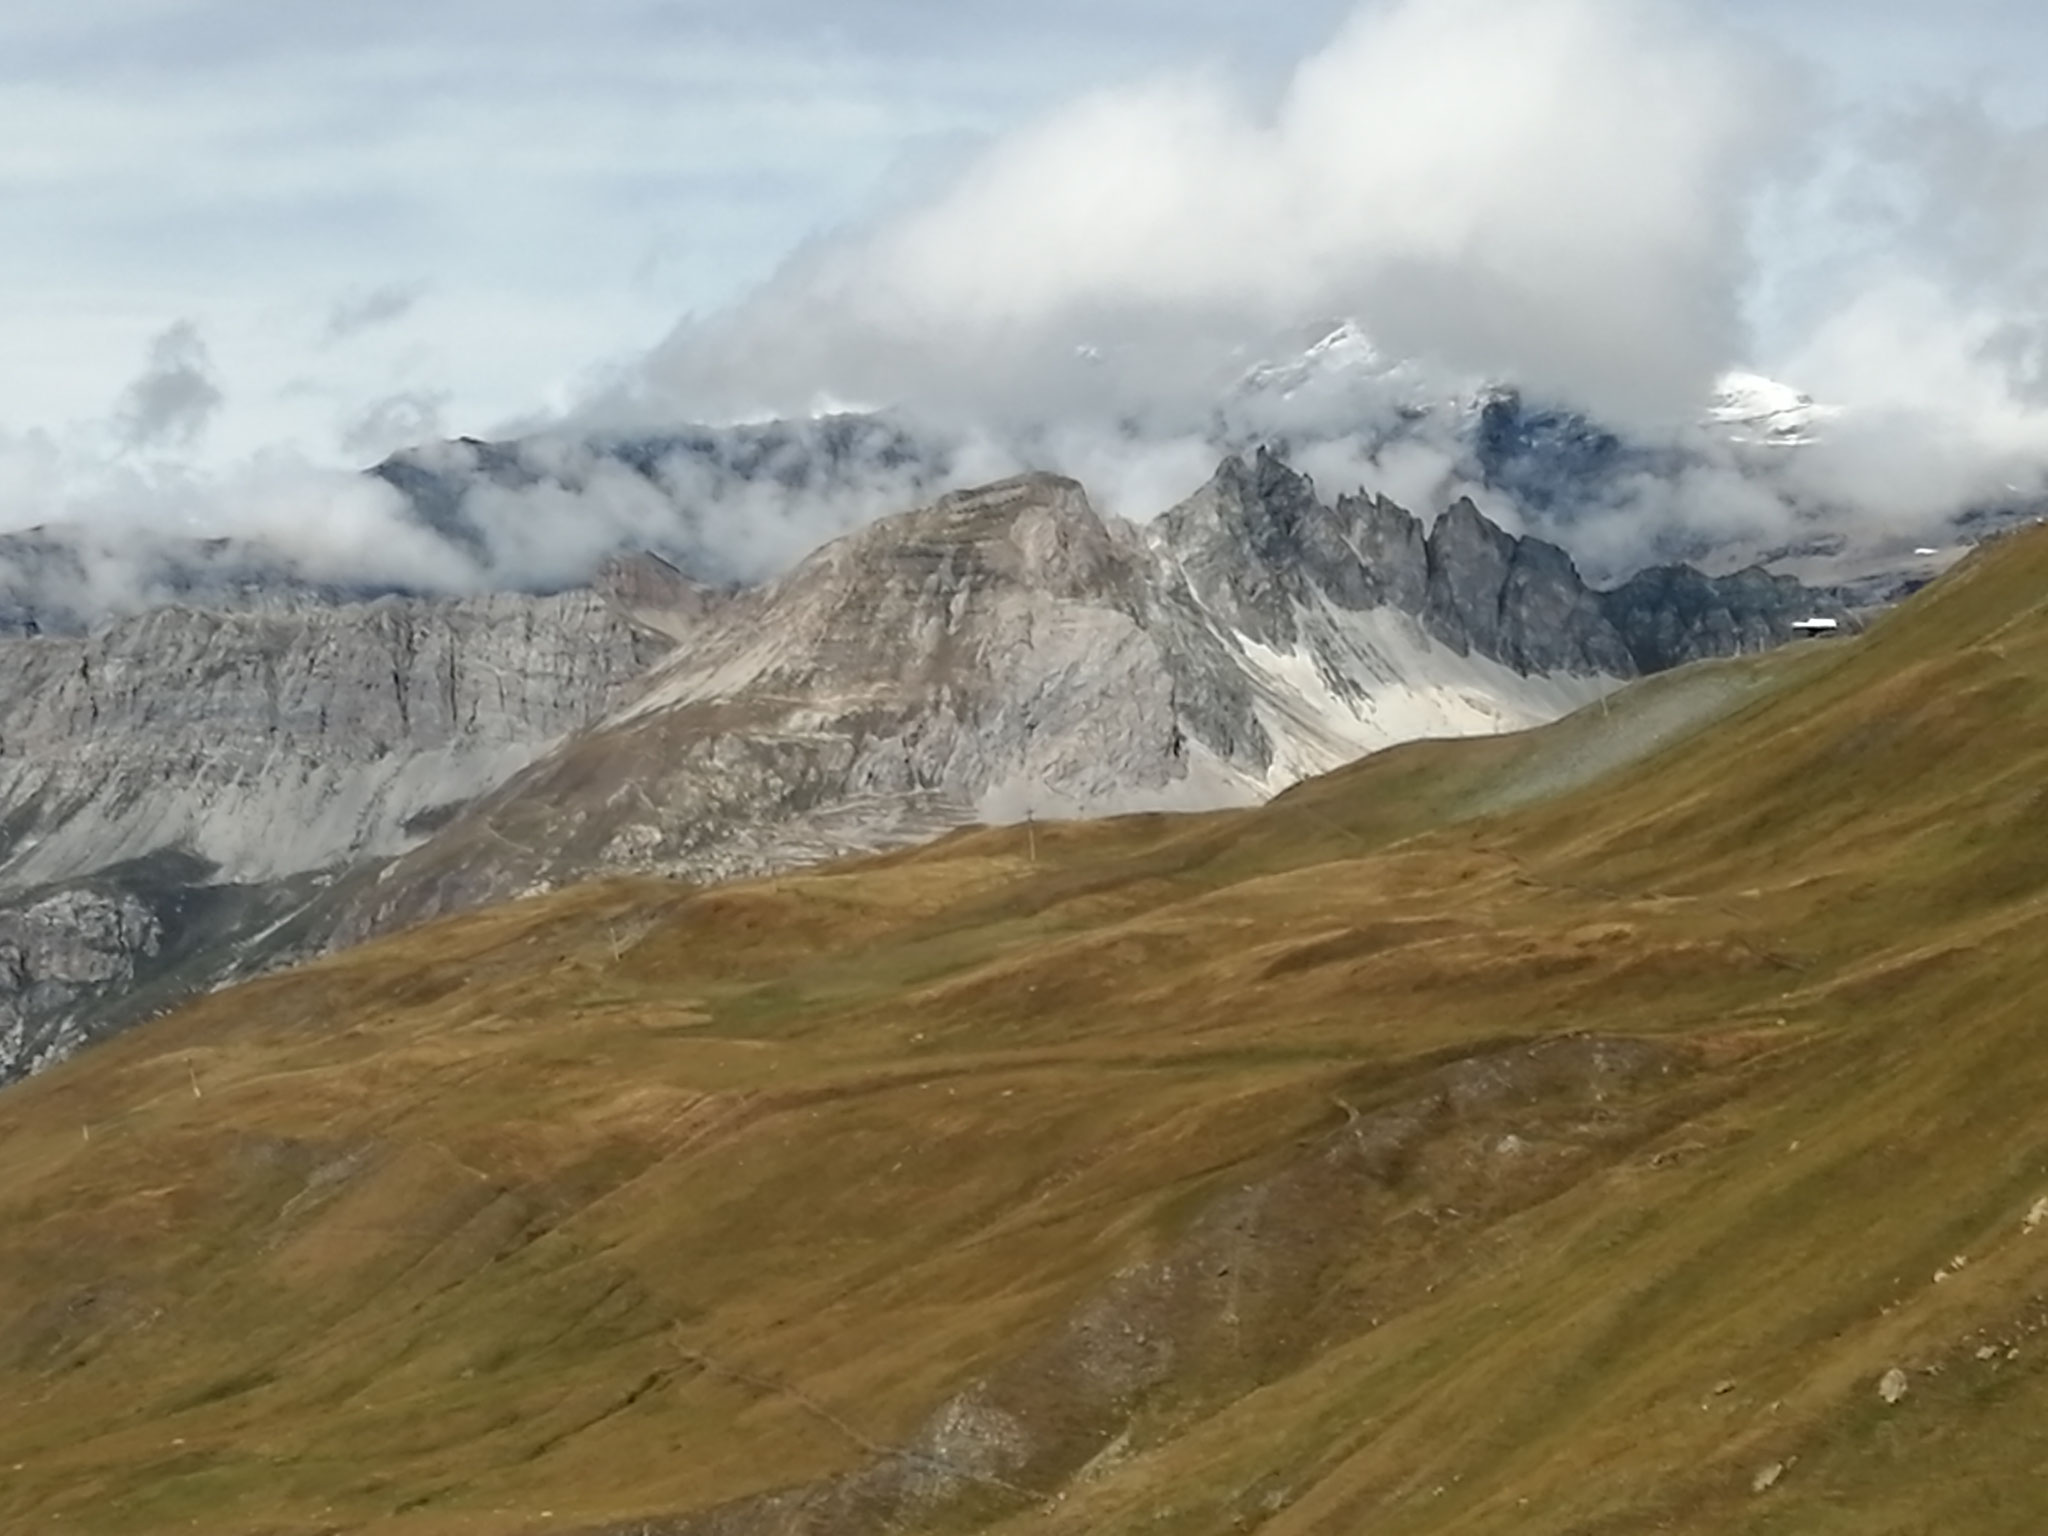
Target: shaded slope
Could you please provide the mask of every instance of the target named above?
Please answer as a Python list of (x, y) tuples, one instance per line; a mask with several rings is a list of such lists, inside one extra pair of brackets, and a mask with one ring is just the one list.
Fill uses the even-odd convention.
[(1250, 812), (959, 834), (929, 848), (801, 877), (699, 892), (634, 883), (584, 888), (438, 925), (204, 1001), (0, 1099), (0, 1467), (0, 1524), (104, 1531), (832, 1533), (901, 1529), (1215, 1532), (2034, 1531), (2048, 1507), (2048, 1207), (2047, 1049), (2048, 862), (2036, 831), (2048, 731), (2048, 536), (1984, 553), (1863, 641), (1678, 673), (1527, 737), (1403, 747)]

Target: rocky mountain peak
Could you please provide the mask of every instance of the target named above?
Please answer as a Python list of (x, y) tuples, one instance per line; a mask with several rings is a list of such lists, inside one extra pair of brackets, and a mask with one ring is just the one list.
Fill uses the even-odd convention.
[(646, 629), (674, 640), (703, 622), (731, 593), (697, 579), (657, 554), (645, 551), (610, 558), (600, 567), (592, 586), (613, 608)]
[(1291, 649), (1298, 639), (1295, 612), (1321, 592), (1351, 610), (1373, 606), (1382, 592), (1349, 536), (1344, 516), (1319, 500), (1311, 480), (1262, 447), (1250, 460), (1233, 455), (1225, 458), (1208, 484), (1154, 523), (1151, 542), (1177, 566), (1195, 600), (1242, 634), (1280, 649)]
[(973, 594), (999, 588), (1041, 592), (1057, 598), (1129, 600), (1136, 545), (1131, 529), (1110, 524), (1096, 511), (1079, 481), (1040, 471), (943, 496), (928, 507), (880, 520), (818, 552), (780, 585), (796, 592), (823, 583), (840, 589), (852, 584), (874, 594), (893, 588), (906, 598), (938, 596), (949, 606)]
[(1469, 498), (1460, 498), (1439, 518), (1426, 543), (1428, 578), (1425, 620), (1432, 634), (1461, 650), (1475, 650), (1528, 673), (1578, 669), (1628, 677), (1641, 670), (1629, 647), (1607, 618), (1598, 595), (1588, 588), (1570, 557), (1561, 548), (1540, 539), (1514, 536), (1485, 516)]
[(1284, 651), (1300, 644), (1302, 615), (1322, 604), (1353, 615), (1386, 608), (1418, 617), (1428, 633), (1460, 654), (1478, 653), (1527, 674), (1557, 672), (1624, 677), (1640, 669), (1567, 554), (1555, 545), (1510, 533), (1488, 518), (1468, 497), (1451, 504), (1427, 533), (1416, 516), (1379, 496), (1349, 495), (1330, 505), (1320, 500), (1310, 479), (1262, 449), (1253, 459), (1227, 458), (1209, 484), (1155, 525), (1153, 543), (1177, 566), (1196, 602), (1248, 638)]
[(1485, 515), (1469, 496), (1461, 496), (1447, 507), (1432, 527), (1429, 542), (1433, 560), (1451, 560), (1485, 551), (1496, 555), (1503, 560), (1511, 560), (1519, 540)]
[(1347, 544), (1357, 555), (1359, 606), (1387, 605), (1409, 613), (1420, 613), (1425, 605), (1428, 582), (1427, 534), (1420, 519), (1382, 495), (1349, 495), (1339, 498), (1335, 511), (1346, 530)]

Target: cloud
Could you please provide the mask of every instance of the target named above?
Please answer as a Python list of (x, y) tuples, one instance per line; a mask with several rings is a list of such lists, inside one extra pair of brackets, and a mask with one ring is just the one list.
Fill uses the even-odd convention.
[(116, 409), (112, 427), (118, 440), (129, 449), (189, 448), (197, 442), (225, 399), (213, 377), (211, 357), (193, 322), (180, 319), (152, 341), (144, 371), (127, 386)]
[(810, 247), (731, 311), (685, 322), (646, 362), (635, 399), (614, 397), (603, 408), (697, 415), (805, 412), (819, 395), (1012, 422), (1070, 416), (1186, 423), (1208, 410), (1235, 373), (1284, 334), (1316, 319), (1355, 315), (1392, 351), (1460, 371), (1488, 372), (1628, 420), (1670, 420), (1698, 406), (1714, 373), (1742, 355), (1749, 205), (1797, 129), (1797, 94), (1785, 69), (1661, 0), (1406, 0), (1362, 10), (1268, 102), (1215, 73), (1175, 73), (1084, 99), (997, 143), (936, 199)]
[[(1500, 520), (1558, 537), (1601, 569), (1732, 540), (1763, 548), (1821, 509), (1887, 527), (2035, 487), (2048, 452), (2048, 131), (1965, 97), (1827, 103), (1811, 70), (1714, 19), (1739, 11), (1837, 61), (1881, 34), (1921, 86), (1908, 7), (1768, 7), (1759, 0), (1308, 0), (1279, 14), (1217, 0), (1056, 0), (1029, 15), (983, 0), (940, 9), (911, 0), (769, 0), (744, 12), (599, 0), (595, 22), (520, 0), (480, 28), (469, 0), (387, 27), (288, 9), (256, 26), (227, 0), (120, 0), (117, 17), (0, 20), (0, 98), (35, 129), (0, 147), (0, 174), (29, 215), (0, 262), (10, 288), (51, 288), (14, 340), (37, 391), (7, 413), (52, 428), (0, 450), (0, 476), (44, 486), (8, 507), (126, 527), (270, 531), (323, 569), (350, 560), (314, 523), (412, 551), (430, 586), (568, 581), (621, 541), (670, 541), (722, 576), (770, 575), (836, 532), (969, 480), (1036, 465), (1079, 475), (1106, 509), (1142, 519), (1199, 485), (1223, 448), (1282, 443), (1326, 492), (1378, 489), (1425, 514), (1468, 492)], [(879, 452), (813, 478), (772, 455), (750, 471), (680, 452), (633, 473), (542, 442), (549, 472), (472, 498), (478, 545), (415, 548), (380, 491), (359, 505), (298, 456), (249, 453), (279, 436), (368, 459), (453, 430), (648, 428), (884, 406), (932, 450), (916, 465)], [(1479, 474), (1472, 407), (1492, 379), (1623, 425), (1649, 456), (1564, 506), (1526, 505)], [(1717, 372), (1750, 362), (1850, 408), (1819, 445), (1794, 455), (1732, 446), (1693, 424)], [(210, 469), (104, 463), (54, 425), (103, 407), (107, 350), (206, 294), (206, 332), (229, 386), (189, 322), (163, 337), (98, 446), (213, 454)], [(1256, 365), (1287, 361), (1349, 315), (1380, 350), (1295, 379)], [(2018, 58), (2019, 20), (1988, 33), (1945, 12), (1925, 25)], [(276, 389), (320, 336), (317, 388)], [(684, 307), (691, 315), (647, 356), (621, 356)], [(419, 284), (360, 285), (390, 271), (434, 273), (434, 303)], [(611, 382), (556, 419), (596, 367)]]
[(352, 293), (336, 301), (329, 311), (324, 330), (325, 339), (331, 343), (350, 339), (366, 331), (396, 322), (413, 311), (425, 293), (425, 285), (417, 282), (388, 284), (368, 290)]
[(400, 392), (375, 401), (349, 417), (343, 425), (340, 438), (344, 451), (363, 461), (375, 461), (400, 448), (422, 444), (442, 437), (446, 431), (446, 413), (453, 396), (446, 390), (415, 390)]
[(466, 444), (444, 445), (412, 459), (470, 485), (460, 507), (461, 539), (471, 547), (487, 584), (540, 590), (584, 580), (603, 558), (620, 550), (654, 549), (707, 580), (753, 582), (776, 576), (825, 543), (880, 516), (918, 506), (946, 489), (998, 479), (1020, 467), (1002, 448), (970, 442), (913, 440), (887, 422), (844, 418), (699, 432), (627, 443), (617, 454), (599, 452), (577, 435), (534, 437), (488, 465)]
[[(1469, 493), (1502, 522), (1560, 539), (1608, 575), (1652, 559), (1760, 554), (1830, 529), (1878, 537), (2048, 491), (2048, 128), (1999, 115), (1982, 95), (1849, 97), (1821, 66), (1668, 0), (1391, 0), (1365, 6), (1270, 92), (1218, 72), (1172, 71), (1082, 97), (995, 141), (940, 185), (809, 243), (742, 302), (688, 319), (584, 409), (592, 423), (805, 415), (829, 404), (880, 407), (1028, 464), (1076, 473), (1114, 510), (1147, 517), (1195, 487), (1218, 449), (1276, 442), (1314, 472), (1324, 491), (1377, 490), (1428, 514)], [(1475, 451), (1478, 407), (1492, 382), (1511, 384), (1531, 406), (1581, 409), (1625, 437), (1630, 451), (1563, 499), (1530, 501), (1487, 479)], [(1801, 450), (1731, 440), (1702, 422), (1717, 382), (1731, 369), (1760, 364), (1843, 411)], [(1283, 365), (1345, 316), (1360, 322), (1372, 345), (1290, 376)]]
[(1905, 526), (1936, 512), (2032, 501), (2048, 490), (2048, 407), (2039, 391), (2043, 317), (1994, 302), (1971, 302), (1918, 273), (1902, 269), (1855, 285), (1804, 342), (1790, 364), (1846, 408), (1823, 439), (1790, 464), (1789, 477), (1812, 496), (1853, 510), (1865, 521)]
[(1982, 100), (1951, 94), (1880, 104), (1851, 124), (1817, 205), (1826, 224), (1812, 254), (1785, 282), (1800, 299), (1773, 367), (1843, 410), (1821, 441), (1788, 463), (1785, 476), (1801, 499), (1834, 505), (1877, 527), (1908, 527), (1933, 515), (1987, 505), (2021, 505), (2048, 494), (2048, 123), (2002, 120)]
[[(908, 146), (958, 135), (984, 137), (1077, 87), (1148, 67), (1159, 57), (1259, 37), (1268, 51), (1289, 51), (1342, 0), (1306, 0), (1283, 17), (1232, 17), (1218, 0), (1185, 27), (1135, 26), (1123, 0), (1069, 3), (1057, 29), (976, 2), (972, 19), (902, 0), (776, 0), (772, 7), (600, 0), (570, 10), (526, 0), (251, 8), (240, 0), (105, 0), (86, 7), (0, 6), (0, 180), (12, 218), (0, 252), (0, 284), (14, 299), (0, 421), (51, 428), (101, 410), (132, 372), (131, 328), (194, 312), (233, 384), (204, 448), (223, 457), (279, 440), (331, 452), (332, 410), (296, 409), (279, 388), (304, 372), (333, 309), (393, 276), (432, 284), (401, 325), (404, 343), (429, 350), (460, 430), (482, 433), (514, 415), (564, 406), (584, 369), (642, 350), (684, 309), (710, 309), (748, 288), (809, 231), (853, 214)], [(396, 331), (372, 331), (324, 349), (320, 366), (359, 399), (391, 389), (385, 357)]]
[[(188, 595), (194, 581), (260, 573), (344, 587), (456, 592), (478, 590), (484, 582), (474, 561), (415, 519), (403, 498), (387, 485), (359, 474), (320, 467), (287, 450), (271, 450), (223, 470), (196, 470), (169, 460), (106, 456), (97, 432), (86, 429), (64, 437), (44, 432), (0, 433), (0, 610), (14, 603), (90, 621)], [(24, 551), (38, 556), (31, 570), (21, 566)]]

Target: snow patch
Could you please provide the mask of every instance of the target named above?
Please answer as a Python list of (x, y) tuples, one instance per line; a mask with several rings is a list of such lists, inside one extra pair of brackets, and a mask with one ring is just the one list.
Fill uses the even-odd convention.
[(1409, 741), (1503, 734), (1542, 725), (1599, 699), (1622, 684), (1607, 676), (1525, 675), (1485, 657), (1458, 654), (1428, 637), (1409, 616), (1387, 608), (1352, 613), (1320, 608), (1300, 612), (1299, 630), (1322, 643), (1281, 651), (1240, 633), (1230, 637), (1249, 665), (1260, 694), (1254, 709), (1274, 748), (1263, 786), (1267, 795), (1380, 750)]
[(1822, 426), (1844, 414), (1841, 408), (1817, 403), (1813, 397), (1779, 381), (1752, 372), (1736, 370), (1721, 376), (1709, 406), (1708, 419), (1728, 432), (1736, 442), (1774, 446), (1801, 446), (1817, 441)]

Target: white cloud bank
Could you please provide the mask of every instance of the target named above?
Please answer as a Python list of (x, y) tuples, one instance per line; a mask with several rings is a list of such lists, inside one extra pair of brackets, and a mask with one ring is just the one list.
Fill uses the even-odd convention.
[(1049, 415), (1200, 419), (1235, 372), (1307, 321), (1357, 315), (1386, 349), (1454, 369), (1522, 380), (1621, 420), (1673, 420), (1696, 409), (1715, 373), (1740, 354), (1750, 201), (1800, 126), (1792, 74), (1776, 61), (1658, 0), (1410, 0), (1363, 10), (1266, 101), (1215, 74), (1179, 74), (1085, 99), (1000, 142), (927, 206), (807, 251), (736, 308), (682, 325), (646, 364), (637, 404), (656, 415), (804, 411), (819, 397), (950, 408), (987, 420), (1043, 420)]
[[(1206, 477), (1221, 439), (1262, 433), (1292, 442), (1325, 491), (1379, 488), (1426, 514), (1472, 485), (1451, 411), (1417, 423), (1414, 408), (1495, 378), (1690, 454), (1683, 469), (1617, 477), (1599, 504), (1568, 507), (1571, 544), (1608, 572), (1649, 550), (1786, 533), (1800, 504), (1898, 527), (1981, 500), (2038, 491), (2048, 437), (2048, 132), (1957, 106), (1832, 106), (1822, 70), (1681, 0), (1377, 0), (1286, 73), (1250, 79), (1187, 66), (1082, 97), (990, 142), (935, 186), (913, 177), (864, 222), (816, 236), (742, 300), (691, 317), (569, 415), (567, 431), (808, 415), (838, 405), (890, 407), (956, 445), (955, 482), (1035, 463), (1079, 474), (1109, 510), (1148, 516)], [(471, 507), (496, 541), (478, 559), (420, 547), (388, 496), (275, 454), (207, 478), (174, 459), (219, 411), (221, 384), (196, 331), (169, 332), (123, 404), (85, 435), (0, 438), (0, 527), (62, 517), (222, 534), (256, 529), (326, 565), (415, 563), (417, 584), (562, 581), (619, 539), (652, 538), (682, 503), (690, 536), (729, 574), (763, 575), (833, 534), (934, 487), (886, 462), (825, 484), (747, 483), (677, 462), (665, 495), (639, 476), (585, 464), (572, 488), (490, 489)], [(1822, 443), (1791, 456), (1730, 448), (1695, 425), (1718, 374), (1754, 363), (1848, 409)], [(464, 404), (439, 383), (411, 376), (335, 409), (345, 443), (366, 457), (445, 430)], [(1342, 316), (1361, 320), (1384, 355), (1329, 382), (1241, 394), (1227, 421), (1217, 407), (1256, 364), (1297, 351)], [(418, 284), (344, 288), (307, 339), (348, 355), (415, 324)], [(635, 136), (616, 123), (576, 173), (613, 154), (630, 170)], [(1505, 496), (1481, 497), (1502, 521), (1552, 527)], [(436, 276), (430, 312), (457, 313), (466, 296)]]
[[(1684, 471), (1620, 478), (1597, 504), (1568, 508), (1572, 542), (1610, 570), (1652, 551), (1792, 536), (1800, 507), (1877, 530), (1918, 526), (1973, 504), (2040, 493), (2048, 436), (2048, 130), (1995, 122), (1983, 108), (1899, 101), (1844, 107), (1821, 69), (1677, 0), (1394, 0), (1366, 6), (1268, 95), (1216, 73), (1176, 73), (1081, 99), (996, 143), (933, 197), (811, 244), (740, 304), (686, 321), (587, 411), (596, 422), (801, 415), (830, 400), (885, 406), (1009, 445), (1024, 458), (1083, 475), (1116, 510), (1144, 515), (1192, 488), (1222, 400), (1257, 361), (1287, 355), (1339, 317), (1356, 317), (1402, 369), (1237, 402), (1231, 426), (1296, 443), (1346, 431), (1357, 444), (1304, 447), (1327, 491), (1369, 486), (1430, 509), (1471, 488), (1452, 421), (1413, 422), (1414, 407), (1494, 379), (1689, 455)], [(1844, 410), (1821, 444), (1796, 455), (1743, 453), (1697, 428), (1717, 377), (1758, 363)], [(1779, 311), (1758, 335), (1759, 296), (1776, 289)], [(1526, 510), (1496, 495), (1491, 510), (1513, 522)]]

